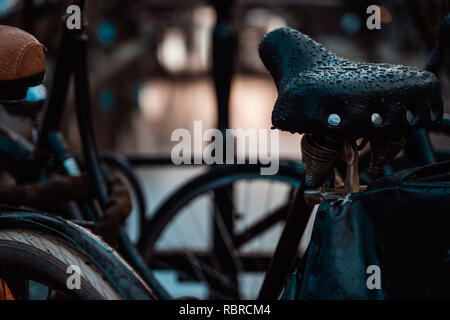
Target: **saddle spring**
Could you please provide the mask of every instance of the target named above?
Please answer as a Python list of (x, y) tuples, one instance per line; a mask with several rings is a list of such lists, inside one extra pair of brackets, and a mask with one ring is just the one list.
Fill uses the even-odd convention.
[[(314, 188), (319, 187), (330, 171), (332, 167), (342, 154), (342, 149), (344, 142), (332, 137), (325, 135), (320, 135), (304, 134), (301, 142), (302, 156), (302, 160), (306, 170), (305, 182), (306, 188)], [(368, 172), (373, 179), (380, 177), (382, 172), (382, 168), (398, 154), (406, 144), (406, 140), (403, 134), (398, 133), (391, 136), (373, 137), (369, 139), (371, 148), (370, 155), (370, 166)]]
[(329, 171), (331, 167), (339, 157), (342, 143), (339, 141), (325, 135), (318, 135), (304, 134), (301, 143), (303, 164), (304, 164), (306, 171), (305, 183), (307, 187), (318, 187)]

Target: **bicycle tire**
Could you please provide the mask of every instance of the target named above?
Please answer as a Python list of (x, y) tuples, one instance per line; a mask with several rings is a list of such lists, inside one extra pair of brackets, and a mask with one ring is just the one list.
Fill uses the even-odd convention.
[[(0, 277), (4, 279), (19, 278), (44, 283), (67, 298), (86, 300), (122, 300), (122, 296), (107, 279), (96, 265), (91, 263), (89, 257), (71, 244), (55, 236), (38, 231), (21, 229), (0, 230)], [(80, 274), (79, 288), (69, 288), (67, 282), (71, 272), (69, 268), (73, 266), (79, 268)]]
[[(6, 269), (10, 275), (18, 272), (17, 276), (24, 275), (42, 277), (44, 282), (51, 282), (70, 298), (79, 299), (112, 299), (151, 300), (156, 298), (153, 292), (119, 254), (91, 232), (69, 221), (41, 213), (19, 211), (12, 208), (2, 206), (2, 211), (12, 211), (0, 214), (0, 277), (4, 276)], [(67, 265), (79, 265), (82, 276), (87, 271), (91, 278), (84, 280), (87, 290), (82, 294), (72, 291), (68, 292), (65, 286), (67, 278)], [(5, 245), (1, 243), (8, 242), (15, 245)], [(102, 288), (99, 293), (99, 282)], [(109, 294), (102, 294), (103, 290)], [(88, 285), (93, 282), (97, 285)], [(42, 259), (45, 263), (37, 261)]]

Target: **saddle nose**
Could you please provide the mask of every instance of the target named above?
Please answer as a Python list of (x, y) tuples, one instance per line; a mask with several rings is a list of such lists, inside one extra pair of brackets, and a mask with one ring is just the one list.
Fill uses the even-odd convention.
[(34, 37), (28, 33), (15, 27), (0, 25), (0, 99), (7, 100), (16, 100), (23, 99), (26, 95), (27, 88), (33, 86), (40, 84), (43, 80), (45, 75), (46, 67), (44, 51), (45, 47)]
[(272, 113), (272, 125), (281, 130), (300, 133), (322, 134), (334, 136), (361, 137), (368, 137), (382, 133), (389, 134), (395, 131), (417, 128), (428, 128), (439, 123), (443, 112), (443, 105), (440, 90), (439, 81), (432, 73), (412, 67), (387, 64), (361, 63), (348, 60), (337, 56), (309, 37), (291, 28), (280, 28), (267, 34), (262, 41), (259, 48), (260, 57), (273, 78), (278, 90), (278, 97)]

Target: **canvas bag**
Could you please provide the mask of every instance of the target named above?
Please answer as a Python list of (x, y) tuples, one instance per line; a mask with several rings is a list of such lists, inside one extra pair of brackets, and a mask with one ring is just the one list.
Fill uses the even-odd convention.
[[(302, 263), (293, 274), (283, 295), (283, 299), (405, 299), (450, 298), (450, 161), (435, 165), (403, 171), (378, 181), (370, 186), (367, 191), (348, 196), (344, 201), (328, 201), (321, 203), (316, 217), (311, 241)], [(379, 285), (374, 277), (378, 275)]]

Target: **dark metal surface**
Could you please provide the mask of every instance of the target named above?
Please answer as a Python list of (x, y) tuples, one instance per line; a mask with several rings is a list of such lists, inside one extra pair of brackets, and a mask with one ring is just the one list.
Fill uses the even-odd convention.
[(268, 271), (267, 272), (261, 289), (258, 298), (260, 300), (269, 300), (278, 299), (283, 289), (287, 282), (289, 276), (293, 269), (297, 254), (299, 244), (304, 230), (307, 224), (309, 218), (310, 208), (306, 205), (304, 197), (305, 184), (302, 183), (293, 202), (282, 234), (279, 240)]
[(67, 28), (63, 27), (60, 43), (59, 52), (57, 59), (55, 72), (47, 103), (46, 109), (42, 123), (42, 128), (39, 137), (38, 147), (44, 148), (47, 147), (47, 136), (50, 131), (59, 131), (66, 101), (71, 73), (71, 62), (73, 49), (72, 45), (73, 35)]

